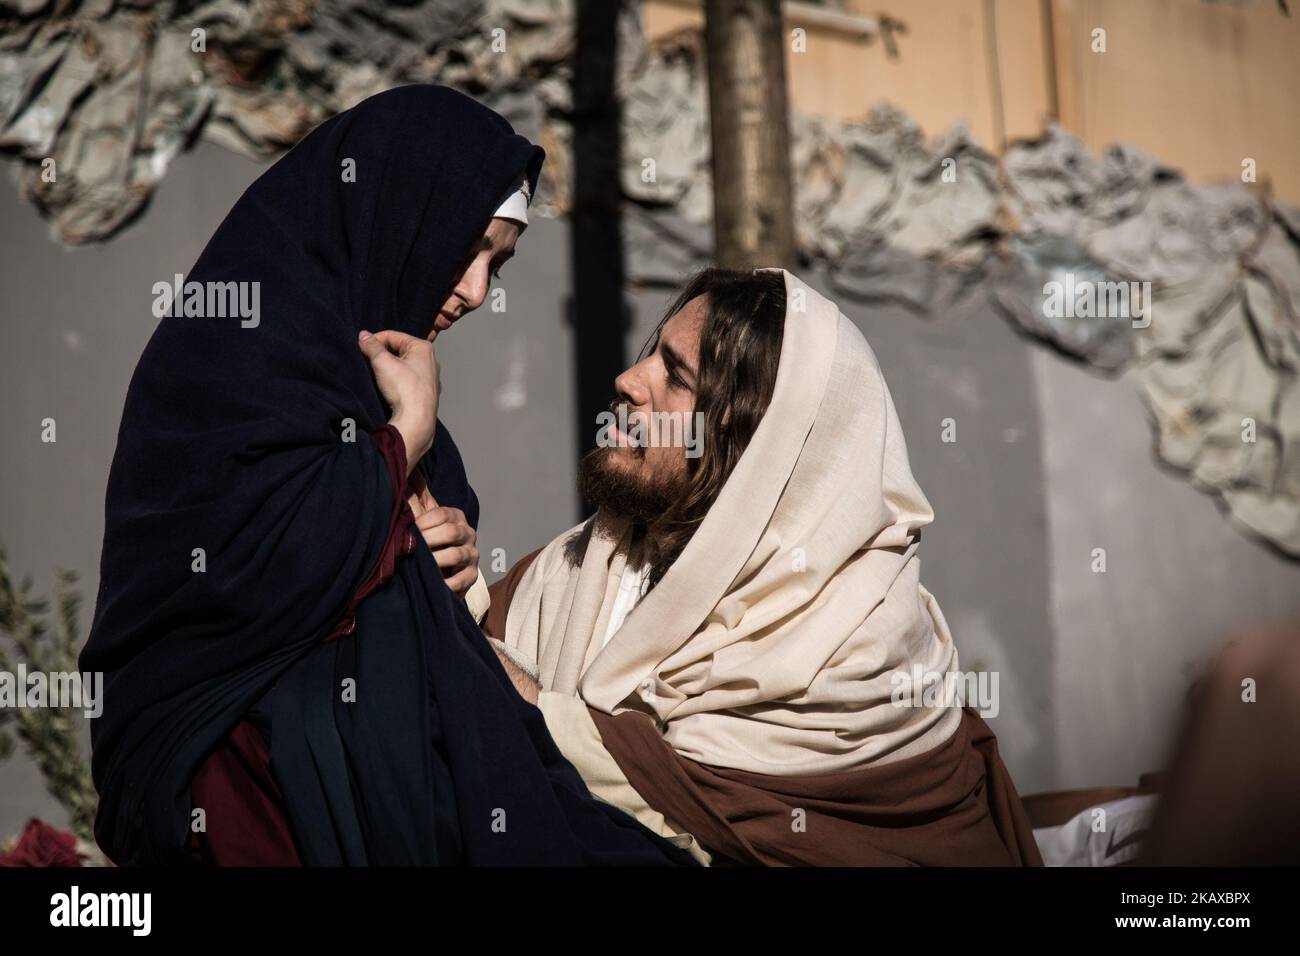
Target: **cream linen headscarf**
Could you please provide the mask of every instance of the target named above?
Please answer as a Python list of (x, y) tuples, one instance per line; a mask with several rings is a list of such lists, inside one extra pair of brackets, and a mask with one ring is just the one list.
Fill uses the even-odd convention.
[[(573, 695), (607, 714), (635, 709), (655, 716), (666, 739), (681, 755), (704, 764), (776, 776), (845, 771), (897, 760), (933, 749), (957, 731), (959, 706), (909, 707), (892, 702), (895, 671), (941, 675), (958, 669), (958, 655), (937, 602), (919, 583), (918, 532), (934, 515), (910, 471), (905, 442), (888, 388), (872, 351), (856, 327), (833, 304), (786, 271), (787, 311), (778, 373), (770, 406), (721, 493), (681, 555), (603, 648), (599, 645), (625, 564), (630, 527), (602, 513), (558, 538), (545, 548), (519, 582), (506, 623), (506, 644), (537, 662), (543, 689)], [(582, 566), (574, 568), (565, 557), (566, 540), (587, 533)]]

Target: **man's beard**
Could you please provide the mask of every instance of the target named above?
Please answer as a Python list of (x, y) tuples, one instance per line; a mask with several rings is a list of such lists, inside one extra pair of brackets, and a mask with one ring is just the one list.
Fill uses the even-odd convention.
[[(646, 526), (663, 517), (685, 496), (689, 486), (689, 477), (684, 469), (666, 475), (657, 473), (647, 478), (639, 467), (644, 461), (644, 449), (633, 449), (629, 456), (627, 450), (616, 447), (600, 447), (589, 452), (581, 461), (579, 473), (579, 489), (583, 498), (594, 506), (639, 525)], [(619, 454), (630, 460), (623, 462), (614, 460)]]

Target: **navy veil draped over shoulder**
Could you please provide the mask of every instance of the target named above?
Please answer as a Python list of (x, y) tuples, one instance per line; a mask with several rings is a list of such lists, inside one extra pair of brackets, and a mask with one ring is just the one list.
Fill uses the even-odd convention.
[[(392, 581), (361, 603), (352, 635), (323, 642), (383, 550), (394, 507), (394, 487), (373, 433), (389, 416), (355, 340), (361, 328), (424, 334), (505, 191), (523, 174), (534, 184), (544, 155), (496, 114), (455, 91), (413, 85), (381, 93), (321, 124), (248, 188), (206, 246), (186, 282), (258, 284), (257, 318), (169, 315), (161, 320), (131, 380), (109, 481), (99, 595), (81, 667), (105, 673), (104, 712), (92, 726), (94, 779), (101, 798), (95, 835), (110, 857), (123, 865), (184, 862), (191, 817), (190, 780), (203, 759), (250, 711), (262, 713), (269, 729), (272, 762), (305, 863), (318, 864), (690, 864), (690, 857), (591, 795), (548, 735), (541, 713), (517, 694), (464, 604), (451, 593), (427, 548), (399, 562)], [(461, 507), (475, 524), (478, 509), (454, 445), (441, 425), (432, 452), (420, 463), (440, 503)]]

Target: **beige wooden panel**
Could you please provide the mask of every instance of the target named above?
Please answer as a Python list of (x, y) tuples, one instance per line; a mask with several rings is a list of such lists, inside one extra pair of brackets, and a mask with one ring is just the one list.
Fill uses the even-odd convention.
[(1049, 0), (995, 0), (993, 41), (996, 48), (1003, 128), (1006, 140), (1031, 139), (1041, 134), (1048, 119), (1055, 116), (1055, 94), (1052, 70), (1052, 37)]
[[(1184, 0), (1053, 0), (1057, 78), (1063, 126), (1081, 136), (1095, 152), (1116, 141), (1135, 145), (1200, 182), (1239, 179), (1243, 158), (1255, 158), (1261, 183), (1267, 181), (1277, 196), (1300, 203), (1300, 108), (1295, 104), (1300, 85), (1300, 8), (1287, 18), (1273, 0), (1257, 0), (1237, 5)], [(1092, 30), (1105, 29), (1107, 53), (1091, 52)]]
[[(883, 11), (906, 23), (908, 33), (898, 38), (899, 57), (887, 57), (880, 39), (856, 37), (847, 31), (807, 24), (807, 52), (787, 57), (792, 107), (805, 114), (844, 120), (863, 118), (874, 103), (888, 102), (904, 108), (929, 136), (943, 133), (959, 120), (967, 123), (979, 144), (994, 149), (998, 143), (991, 93), (992, 76), (985, 31), (987, 17), (984, 0), (908, 0), (904, 2), (850, 2), (844, 9), (871, 17)], [(653, 38), (682, 27), (702, 25), (701, 5), (684, 0), (647, 0), (643, 7), (646, 33)], [(787, 12), (789, 28), (805, 25), (796, 8)]]
[[(1210, 3), (1199, 0), (847, 0), (845, 10), (867, 16), (885, 13), (906, 23), (907, 33), (898, 38), (899, 57), (887, 57), (881, 42), (822, 26), (808, 26), (808, 52), (788, 57), (792, 106), (806, 114), (846, 120), (861, 118), (874, 103), (892, 102), (914, 117), (928, 136), (942, 133), (958, 120), (966, 122), (978, 143), (995, 151), (1008, 139), (1036, 137), (1048, 116), (1059, 115), (1062, 125), (1098, 152), (1115, 142), (1135, 145), (1201, 183), (1238, 179), (1244, 157), (1257, 160), (1260, 181), (1282, 198), (1300, 204), (1300, 109), (1294, 101), (1300, 89), (1300, 1), (1291, 17), (1285, 17), (1274, 0)], [(646, 0), (643, 11), (648, 34), (656, 37), (678, 27), (702, 25), (701, 5), (693, 0)], [(1107, 53), (1090, 51), (1092, 29), (1107, 30)], [(799, 25), (799, 13), (792, 13), (789, 26)]]

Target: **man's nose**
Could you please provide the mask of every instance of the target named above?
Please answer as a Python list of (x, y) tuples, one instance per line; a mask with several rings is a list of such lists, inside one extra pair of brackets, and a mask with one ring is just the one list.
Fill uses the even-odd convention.
[(635, 375), (635, 367), (625, 371), (617, 377), (614, 384), (616, 393), (620, 399), (635, 407), (648, 404), (649, 394), (643, 383)]

